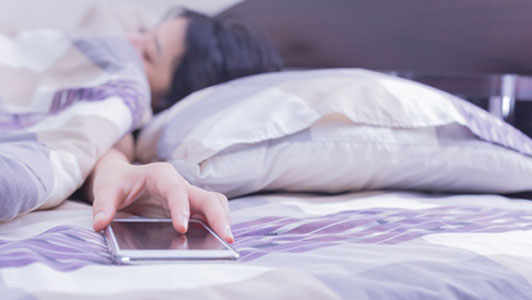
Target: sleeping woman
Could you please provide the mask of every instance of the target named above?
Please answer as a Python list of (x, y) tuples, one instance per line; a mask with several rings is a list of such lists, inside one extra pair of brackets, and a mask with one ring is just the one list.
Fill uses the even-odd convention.
[[(157, 113), (193, 92), (205, 87), (249, 75), (265, 72), (277, 71), (281, 69), (281, 60), (267, 42), (240, 24), (209, 17), (199, 13), (187, 10), (171, 16), (154, 28), (131, 35), (129, 39), (141, 58), (150, 88), (152, 109)], [(233, 239), (230, 227), (230, 218), (227, 198), (221, 194), (204, 190), (190, 184), (178, 174), (171, 164), (164, 162), (158, 162), (142, 165), (131, 164), (134, 159), (134, 138), (130, 133), (103, 155), (96, 164), (88, 180), (88, 191), (93, 203), (93, 228), (98, 231), (104, 229), (111, 221), (117, 210), (126, 209), (142, 214), (162, 208), (170, 213), (174, 227), (181, 232), (186, 232), (189, 218), (193, 217), (203, 219), (225, 240), (232, 243)]]
[[(148, 121), (152, 111), (156, 113), (162, 111), (193, 92), (206, 87), (247, 75), (280, 70), (281, 62), (278, 56), (264, 39), (239, 23), (210, 17), (191, 11), (172, 11), (158, 26), (125, 37), (122, 30), (115, 36), (109, 26), (99, 23), (102, 19), (93, 17), (81, 19), (81, 37), (46, 29), (0, 32), (0, 221), (7, 221), (36, 209), (51, 208), (58, 205), (83, 184), (81, 191), (93, 202), (93, 228), (98, 231), (104, 229), (111, 221), (119, 209), (143, 215), (171, 215), (174, 227), (181, 232), (186, 232), (189, 218), (194, 217), (202, 219), (227, 241), (232, 242), (227, 198), (223, 195), (193, 186), (183, 179), (169, 163), (157, 162), (141, 165), (135, 164), (133, 131)], [(91, 36), (95, 28), (99, 35)]]

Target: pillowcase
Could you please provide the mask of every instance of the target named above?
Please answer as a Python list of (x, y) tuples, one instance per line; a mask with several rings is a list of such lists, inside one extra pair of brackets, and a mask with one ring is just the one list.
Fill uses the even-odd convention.
[(451, 192), (475, 192), (506, 193), (532, 190), (532, 141), (522, 133), (474, 105), (442, 91), (411, 81), (375, 72), (358, 69), (329, 69), (329, 70), (295, 71), (265, 74), (248, 77), (198, 91), (157, 116), (140, 134), (136, 152), (142, 161), (167, 160), (192, 184), (233, 197), (264, 190), (319, 192), (337, 192), (373, 189), (400, 189)]

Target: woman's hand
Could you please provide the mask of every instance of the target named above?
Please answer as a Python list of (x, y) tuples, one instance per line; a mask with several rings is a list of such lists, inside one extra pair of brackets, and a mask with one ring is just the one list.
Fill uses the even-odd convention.
[(93, 212), (94, 220), (93, 226), (96, 231), (103, 230), (111, 221), (115, 215), (117, 210), (123, 210), (141, 215), (154, 216), (170, 215), (175, 229), (183, 234), (187, 231), (189, 217), (199, 218), (208, 223), (213, 230), (229, 243), (234, 241), (230, 228), (230, 217), (227, 198), (221, 194), (207, 191), (191, 185), (181, 177), (171, 164), (163, 162), (152, 163), (143, 165), (132, 165), (123, 154), (115, 149), (111, 149), (97, 164), (92, 175)]

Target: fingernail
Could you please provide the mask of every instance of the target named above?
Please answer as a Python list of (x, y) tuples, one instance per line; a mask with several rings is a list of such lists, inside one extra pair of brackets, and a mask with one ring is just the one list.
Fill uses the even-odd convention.
[(94, 220), (95, 222), (105, 219), (105, 213), (104, 211), (100, 211), (94, 216)]
[(231, 229), (229, 225), (228, 224), (225, 228), (225, 233), (226, 237), (230, 239), (231, 242), (234, 241), (234, 238), (232, 234)]
[(187, 215), (183, 215), (182, 218), (181, 222), (185, 230), (185, 232), (188, 228), (189, 217)]

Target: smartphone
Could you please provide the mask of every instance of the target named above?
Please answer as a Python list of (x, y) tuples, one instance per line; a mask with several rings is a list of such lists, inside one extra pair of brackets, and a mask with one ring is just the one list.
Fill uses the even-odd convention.
[(114, 219), (105, 231), (107, 242), (115, 263), (122, 264), (151, 263), (182, 260), (205, 260), (238, 259), (239, 253), (200, 220), (190, 219), (187, 234), (181, 234), (173, 228), (171, 219), (129, 218), (123, 219)]

